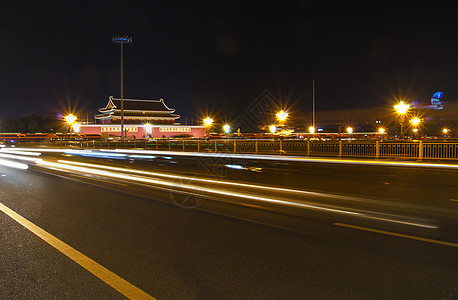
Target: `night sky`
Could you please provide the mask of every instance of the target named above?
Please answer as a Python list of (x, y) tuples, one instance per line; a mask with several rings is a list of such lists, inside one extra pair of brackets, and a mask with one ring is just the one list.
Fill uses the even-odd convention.
[(317, 110), (381, 106), (390, 106), (394, 97), (427, 100), (436, 90), (444, 91), (449, 99), (458, 99), (458, 9), (454, 1), (264, 1), (260, 2), (212, 1), (207, 2), (191, 1), (3, 1), (1, 10), (0, 85), (0, 119), (23, 116), (34, 112), (44, 115), (51, 111), (63, 111), (71, 107), (81, 114), (94, 115), (107, 101), (109, 95), (120, 97), (120, 46), (111, 42), (112, 35), (125, 34), (133, 37), (133, 43), (125, 46), (125, 98), (153, 99), (162, 98), (182, 116), (199, 116), (209, 111), (220, 118), (235, 119), (265, 90), (269, 90), (297, 114), (310, 115), (312, 94), (312, 78), (317, 77)]

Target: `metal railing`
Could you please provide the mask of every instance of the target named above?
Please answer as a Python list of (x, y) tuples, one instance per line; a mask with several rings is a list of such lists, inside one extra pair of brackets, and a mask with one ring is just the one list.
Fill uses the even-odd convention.
[(57, 141), (45, 143), (25, 143), (20, 145), (45, 145), (55, 147), (70, 147), (96, 149), (139, 149), (192, 152), (213, 152), (259, 154), (294, 155), (317, 156), (350, 157), (385, 158), (424, 159), (435, 159), (458, 160), (458, 142), (435, 141), (383, 141), (349, 140), (318, 141), (310, 140), (232, 140), (228, 139), (210, 140), (180, 139), (158, 139), (149, 141), (145, 140), (115, 141)]

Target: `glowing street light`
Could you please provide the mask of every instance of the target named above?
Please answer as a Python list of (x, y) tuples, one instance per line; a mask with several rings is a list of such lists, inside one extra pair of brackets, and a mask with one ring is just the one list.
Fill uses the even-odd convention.
[(223, 127), (224, 132), (227, 134), (231, 133), (230, 132), (230, 128), (231, 129), (229, 124), (225, 124)]
[(419, 124), (421, 121), (422, 120), (416, 117), (415, 117), (409, 121), (415, 126), (419, 125)]
[(213, 121), (213, 119), (209, 117), (205, 117), (207, 118), (203, 119), (203, 122), (206, 127), (210, 127), (212, 125)]
[(269, 128), (269, 129), (272, 134), (276, 132), (276, 126), (275, 125), (271, 125)]
[(405, 115), (409, 109), (410, 105), (403, 102), (405, 101), (400, 101), (400, 103), (396, 105), (394, 105), (394, 107), (397, 113), (399, 114), (400, 118), (401, 136), (403, 136), (404, 126), (404, 119)]
[(380, 134), (385, 134), (386, 131), (385, 128), (379, 128), (378, 131)]
[(347, 127), (346, 130), (350, 135), (353, 131), (353, 128), (351, 127)]
[(411, 105), (404, 103), (404, 101), (400, 101), (400, 103), (394, 106), (395, 109), (398, 114), (402, 115), (406, 114)]
[(447, 134), (449, 130), (447, 128), (443, 128), (442, 131), (444, 134)]
[(71, 125), (75, 123), (77, 119), (77, 117), (72, 114), (70, 114), (64, 117), (64, 118), (68, 125)]
[(147, 134), (152, 134), (152, 128), (153, 126), (151, 124), (147, 123), (143, 125), (145, 126), (144, 127)]
[(416, 133), (418, 132), (418, 128), (413, 128), (413, 132)]
[(289, 114), (283, 110), (282, 110), (276, 114), (277, 119), (281, 122), (284, 122), (287, 118)]
[(315, 133), (315, 127), (313, 126), (311, 126), (308, 128), (310, 133), (312, 134)]
[(81, 126), (81, 124), (76, 122), (71, 125), (73, 130), (75, 133), (79, 133)]
[(206, 134), (208, 138), (210, 130), (210, 129), (213, 122), (213, 119), (209, 117), (206, 117), (206, 118), (202, 120), (206, 128)]

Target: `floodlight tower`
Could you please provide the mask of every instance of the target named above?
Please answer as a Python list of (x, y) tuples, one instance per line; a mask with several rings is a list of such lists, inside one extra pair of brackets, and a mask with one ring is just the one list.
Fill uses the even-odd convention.
[(121, 44), (120, 45), (121, 53), (121, 72), (120, 70), (121, 76), (121, 141), (124, 141), (125, 136), (124, 129), (124, 109), (123, 88), (123, 44), (132, 43), (132, 37), (130, 37), (126, 35), (121, 35), (123, 36), (113, 36), (112, 38), (112, 42)]

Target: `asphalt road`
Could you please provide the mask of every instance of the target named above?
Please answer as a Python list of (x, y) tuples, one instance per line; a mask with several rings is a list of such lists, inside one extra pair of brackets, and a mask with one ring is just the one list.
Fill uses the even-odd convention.
[[(29, 169), (23, 170), (0, 166), (0, 203), (11, 209), (54, 236), (155, 298), (162, 299), (288, 298), (309, 299), (407, 299), (458, 299), (458, 232), (456, 228), (458, 201), (458, 173), (455, 169), (429, 168), (385, 165), (331, 164), (324, 163), (221, 159), (157, 156), (153, 158), (105, 159), (55, 154), (41, 157), (55, 163), (57, 159), (122, 168), (109, 175), (92, 165), (90, 170), (69, 170), (57, 165), (30, 165)], [(5, 214), (0, 211), (0, 287), (1, 299), (101, 299), (124, 298), (120, 293), (80, 266)], [(154, 174), (135, 174), (128, 170), (144, 170)], [(237, 182), (251, 185), (225, 185), (220, 182)], [(161, 174), (182, 176), (178, 180), (174, 177), (160, 177)], [(282, 187), (287, 190), (270, 190), (266, 187)], [(117, 174), (131, 174), (123, 177), (113, 177)], [(297, 190), (314, 193), (298, 194)], [(265, 202), (274, 199), (282, 202)]]

